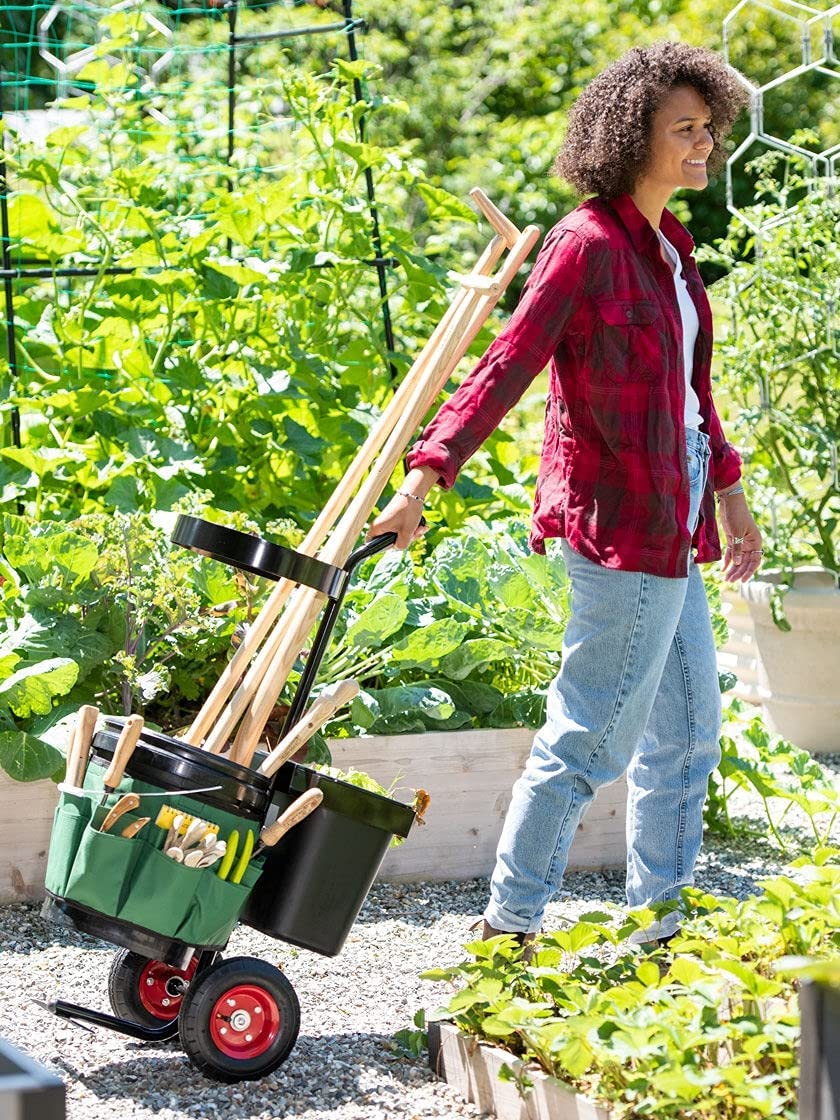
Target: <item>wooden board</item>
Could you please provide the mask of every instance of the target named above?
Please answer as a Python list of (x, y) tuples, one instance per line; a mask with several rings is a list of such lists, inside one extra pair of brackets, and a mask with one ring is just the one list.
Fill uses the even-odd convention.
[[(494, 1116), (499, 1120), (610, 1120), (610, 1111), (591, 1098), (578, 1094), (566, 1084), (548, 1075), (534, 1063), (525, 1063), (511, 1053), (478, 1038), (461, 1033), (455, 1025), (446, 1021), (436, 1020), (429, 1023), (428, 1034), (429, 1065), (435, 1074), (447, 1083), (466, 1100), (475, 1104), (482, 1115)], [(523, 1074), (527, 1077), (531, 1086), (527, 1094), (520, 1093), (519, 1080)], [(504, 1065), (514, 1072), (515, 1077), (502, 1080), (499, 1075)]]
[[(414, 789), (423, 788), (432, 796), (424, 827), (415, 825), (406, 842), (388, 851), (379, 878), (390, 881), (428, 881), (459, 880), (490, 876), (513, 784), (523, 770), (535, 732), (517, 728), (369, 737), (329, 741), (335, 767), (365, 771), (393, 791), (398, 800), (411, 801)], [(624, 779), (601, 788), (578, 829), (569, 858), (568, 870), (624, 868), (626, 859), (625, 822), (626, 786)]]
[(43, 898), (46, 863), (54, 811), (59, 795), (55, 784), (49, 780), (20, 784), (0, 772), (0, 903), (38, 899)]

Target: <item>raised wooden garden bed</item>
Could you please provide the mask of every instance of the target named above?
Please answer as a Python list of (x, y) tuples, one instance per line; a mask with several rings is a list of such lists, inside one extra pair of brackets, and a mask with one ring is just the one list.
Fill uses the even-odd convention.
[[(388, 788), (398, 779), (394, 796), (408, 800), (413, 788), (423, 788), (432, 796), (424, 827), (415, 827), (407, 841), (387, 853), (379, 877), (391, 881), (438, 881), (489, 876), (492, 870), (496, 849), (513, 784), (522, 771), (533, 741), (533, 729), (517, 728), (383, 736), (329, 741), (334, 765), (346, 770), (351, 767), (368, 773)], [(602, 788), (580, 825), (570, 853), (569, 870), (596, 870), (624, 868), (626, 860), (625, 820), (626, 784), (623, 779)]]
[[(432, 1070), (483, 1113), (495, 1116), (500, 1120), (610, 1120), (610, 1112), (542, 1071), (537, 1066), (525, 1063), (504, 1050), (463, 1034), (452, 1023), (434, 1022), (429, 1025), (429, 1059)], [(514, 1080), (499, 1080), (499, 1072), (505, 1064), (513, 1071)], [(519, 1087), (524, 1074), (530, 1082), (531, 1088)]]

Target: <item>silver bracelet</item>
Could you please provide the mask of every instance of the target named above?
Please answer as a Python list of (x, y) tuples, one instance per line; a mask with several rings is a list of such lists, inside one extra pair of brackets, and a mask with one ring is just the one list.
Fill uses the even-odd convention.
[(738, 494), (744, 494), (745, 492), (742, 482), (739, 482), (731, 488), (718, 494), (717, 497), (718, 503), (724, 498)]
[(424, 499), (418, 496), (398, 489), (395, 493), (400, 496), (404, 496), (420, 503), (424, 503)]

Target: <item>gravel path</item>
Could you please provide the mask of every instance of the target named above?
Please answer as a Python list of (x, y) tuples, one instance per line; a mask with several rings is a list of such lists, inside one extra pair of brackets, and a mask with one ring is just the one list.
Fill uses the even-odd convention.
[[(422, 1058), (406, 1059), (392, 1041), (394, 1032), (409, 1026), (417, 1008), (435, 1009), (446, 995), (442, 986), (417, 979), (423, 969), (460, 960), (470, 925), (484, 908), (485, 882), (374, 886), (340, 957), (330, 959), (294, 948), (243, 927), (237, 928), (225, 955), (254, 955), (282, 966), (298, 993), (302, 1010), (301, 1037), (284, 1066), (262, 1081), (229, 1086), (206, 1080), (187, 1061), (175, 1042), (161, 1045), (141, 1044), (103, 1029), (90, 1033), (41, 1009), (31, 998), (62, 999), (108, 1010), (106, 979), (114, 948), (42, 921), (37, 905), (0, 908), (0, 975), (7, 1014), (1, 1035), (63, 1078), (67, 1084), (68, 1120), (197, 1120), (279, 1120), (284, 1117), (325, 1120), (415, 1120), (427, 1117), (477, 1117), (479, 1113), (431, 1075)], [(697, 885), (705, 890), (744, 897), (755, 890), (756, 881), (783, 869), (785, 858), (758, 837), (730, 844), (709, 837), (698, 867)], [(562, 895), (550, 906), (547, 923), (578, 914), (601, 903), (623, 903), (623, 873), (569, 874)], [(829, 770), (840, 770), (840, 755), (824, 759)]]

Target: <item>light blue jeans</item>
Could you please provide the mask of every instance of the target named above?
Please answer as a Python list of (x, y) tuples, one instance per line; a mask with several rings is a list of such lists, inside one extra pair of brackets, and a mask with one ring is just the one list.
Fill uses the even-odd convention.
[[(709, 775), (718, 763), (721, 708), (714, 640), (701, 572), (690, 558), (686, 579), (604, 568), (581, 556), (562, 541), (562, 549), (572, 589), (571, 614), (565, 635), (561, 670), (548, 691), (546, 723), (537, 734), (524, 773), (515, 784), (499, 845), (485, 920), (496, 929), (515, 932), (540, 930), (546, 905), (561, 883), (575, 829), (599, 786), (628, 773), (626, 900), (632, 908), (672, 899), (693, 882), (693, 869), (701, 846), (704, 804)], [(687, 430), (687, 454), (691, 493), (689, 525), (694, 530), (708, 469), (709, 448), (705, 433)], [(667, 936), (679, 926), (678, 914), (669, 914), (633, 940)]]

